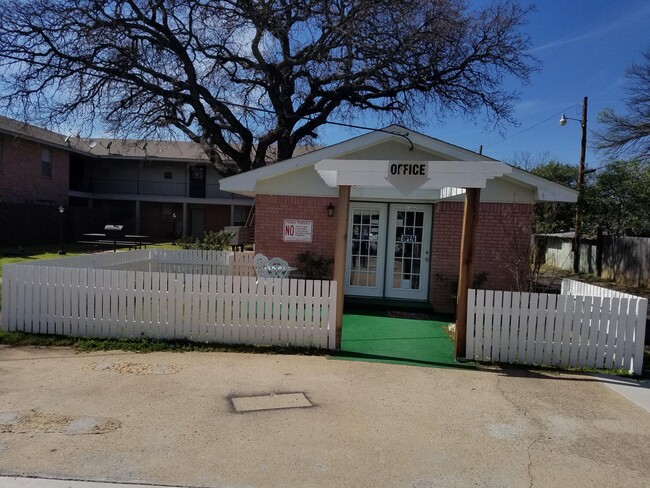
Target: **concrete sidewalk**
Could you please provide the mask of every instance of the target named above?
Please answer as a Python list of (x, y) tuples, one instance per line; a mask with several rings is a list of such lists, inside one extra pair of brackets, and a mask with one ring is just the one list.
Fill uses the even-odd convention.
[[(481, 371), (417, 367), (331, 360), (325, 357), (278, 356), (225, 353), (79, 353), (66, 349), (0, 347), (0, 474), (10, 476), (201, 487), (284, 487), (445, 487), (454, 486), (543, 487), (570, 486), (574, 487), (647, 486), (647, 470), (650, 463), (650, 415), (591, 376), (492, 369)], [(246, 404), (246, 413), (236, 413), (235, 404)], [(255, 405), (273, 409), (255, 411)]]
[(650, 381), (643, 379), (639, 380), (620, 377), (616, 377), (607, 375), (594, 374), (593, 376), (597, 378), (604, 384), (637, 405), (642, 408), (650, 414)]
[(158, 485), (127, 484), (119, 483), (66, 480), (60, 480), (41, 478), (28, 478), (0, 476), (0, 488), (184, 488), (182, 487), (177, 487)]

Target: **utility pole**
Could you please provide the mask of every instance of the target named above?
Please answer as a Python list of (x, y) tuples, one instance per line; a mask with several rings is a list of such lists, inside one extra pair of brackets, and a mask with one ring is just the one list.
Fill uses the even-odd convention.
[(565, 126), (568, 120), (575, 120), (580, 122), (582, 130), (581, 149), (578, 172), (578, 179), (577, 183), (578, 197), (576, 207), (573, 248), (574, 246), (574, 254), (573, 269), (574, 273), (579, 273), (580, 257), (581, 231), (581, 214), (583, 203), (583, 192), (585, 169), (586, 142), (587, 132), (587, 117), (588, 97), (584, 97), (583, 102), (581, 119), (570, 118), (563, 114), (559, 122), (561, 126)]
[(578, 198), (576, 206), (575, 228), (574, 245), (575, 246), (573, 268), (574, 273), (579, 273), (580, 267), (581, 224), (582, 214), (582, 209), (584, 198), (584, 184), (586, 147), (587, 127), (587, 119), (588, 97), (584, 97), (583, 101), (581, 125), (582, 129), (581, 148), (578, 172)]

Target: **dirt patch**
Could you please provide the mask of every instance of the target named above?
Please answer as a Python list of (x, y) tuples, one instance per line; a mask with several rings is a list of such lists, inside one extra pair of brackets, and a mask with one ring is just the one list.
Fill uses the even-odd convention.
[(88, 434), (100, 434), (112, 431), (118, 429), (121, 425), (120, 421), (115, 419), (87, 416), (76, 417), (54, 413), (43, 413), (32, 410), (27, 412), (0, 412), (0, 433), (60, 433), (69, 435)]
[(548, 266), (544, 266), (540, 271), (537, 281), (537, 285), (535, 291), (547, 293), (559, 293), (561, 288), (561, 283), (563, 278), (570, 278), (576, 280), (585, 282), (613, 290), (622, 292), (650, 299), (650, 288), (637, 286), (627, 283), (623, 283), (608, 279), (597, 277), (598, 276), (582, 273), (576, 274), (571, 271), (556, 268)]
[(140, 363), (124, 361), (124, 362), (111, 363), (105, 362), (89, 364), (89, 369), (96, 371), (112, 371), (117, 373), (143, 375), (160, 374), (172, 374), (176, 373), (181, 369), (178, 367), (173, 365), (163, 364), (154, 364)]
[(455, 342), (456, 334), (455, 335), (456, 329), (456, 325), (455, 323), (451, 323), (443, 327), (444, 332), (448, 335), (452, 342)]

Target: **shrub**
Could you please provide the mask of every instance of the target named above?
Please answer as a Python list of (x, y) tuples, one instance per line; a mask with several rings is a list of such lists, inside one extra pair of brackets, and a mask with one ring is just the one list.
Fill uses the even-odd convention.
[(315, 257), (311, 252), (307, 251), (296, 255), (300, 264), (299, 269), (306, 279), (325, 279), (329, 277), (329, 267), (334, 262), (333, 258), (321, 256)]
[(231, 247), (230, 242), (233, 233), (224, 230), (217, 232), (211, 231), (207, 231), (204, 235), (202, 239), (200, 239), (190, 236), (185, 236), (177, 240), (175, 243), (184, 249), (205, 250), (227, 250)]

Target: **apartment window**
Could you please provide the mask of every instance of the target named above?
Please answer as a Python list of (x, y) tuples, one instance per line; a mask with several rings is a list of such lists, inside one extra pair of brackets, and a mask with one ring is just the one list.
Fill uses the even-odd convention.
[(164, 179), (171, 179), (173, 178), (173, 174), (171, 170), (165, 170), (163, 174)]
[(42, 148), (42, 177), (52, 178), (52, 154), (50, 148)]

